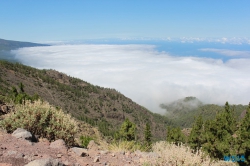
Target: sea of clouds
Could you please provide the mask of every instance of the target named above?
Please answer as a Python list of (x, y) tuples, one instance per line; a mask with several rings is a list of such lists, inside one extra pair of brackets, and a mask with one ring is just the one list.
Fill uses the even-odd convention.
[(13, 51), (17, 59), (23, 63), (41, 69), (54, 69), (72, 76), (77, 77), (92, 84), (115, 89), (139, 104), (154, 112), (162, 113), (165, 111), (158, 106), (162, 103), (168, 103), (178, 99), (190, 96), (194, 96), (205, 103), (211, 103), (223, 105), (227, 101), (231, 104), (248, 104), (250, 100), (250, 53), (245, 51), (225, 50), (209, 48), (201, 48), (201, 51), (216, 52), (235, 58), (224, 62), (220, 59), (216, 59), (197, 57), (187, 57), (173, 56), (169, 53), (157, 51), (156, 47), (152, 45), (127, 45), (95, 44), (81, 44), (79, 45), (58, 45), (43, 47), (35, 47), (23, 48)]

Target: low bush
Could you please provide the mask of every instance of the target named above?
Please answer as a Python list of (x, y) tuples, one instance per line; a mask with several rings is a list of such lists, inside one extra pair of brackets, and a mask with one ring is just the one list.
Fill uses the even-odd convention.
[(128, 151), (133, 152), (137, 150), (143, 151), (147, 151), (151, 148), (148, 146), (146, 146), (139, 143), (135, 141), (130, 141), (122, 140), (118, 140), (120, 141), (115, 141), (108, 146), (109, 150), (116, 152), (124, 151), (126, 152)]
[(195, 152), (189, 147), (182, 144), (178, 145), (172, 144), (174, 143), (169, 143), (165, 141), (160, 141), (162, 142), (157, 142), (153, 144), (152, 148), (153, 152), (157, 153), (159, 156), (159, 158), (151, 159), (153, 158), (147, 159), (145, 159), (145, 164), (148, 165), (155, 165), (162, 166), (170, 164), (170, 165), (181, 166), (197, 165), (208, 166), (212, 165), (215, 166), (232, 166), (237, 164), (232, 162), (226, 161), (216, 161), (212, 160), (209, 156), (205, 155), (201, 150)]
[(63, 139), (67, 145), (71, 145), (75, 144), (74, 137), (77, 131), (77, 124), (75, 120), (69, 115), (64, 113), (61, 109), (56, 109), (47, 103), (39, 100), (32, 103), (30, 101), (26, 101), (25, 105), (20, 104), (16, 105), (15, 112), (13, 112), (8, 115), (0, 122), (0, 126), (5, 129), (10, 133), (11, 132), (18, 128), (23, 128), (29, 131), (34, 135), (38, 135), (41, 137), (46, 138), (51, 141), (58, 139)]

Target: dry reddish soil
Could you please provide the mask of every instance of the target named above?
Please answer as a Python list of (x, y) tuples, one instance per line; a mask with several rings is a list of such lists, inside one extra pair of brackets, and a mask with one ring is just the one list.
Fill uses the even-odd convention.
[(128, 166), (133, 165), (137, 166), (142, 165), (143, 160), (142, 156), (138, 153), (120, 152), (112, 153), (114, 152), (105, 151), (94, 148), (95, 149), (88, 149), (88, 155), (83, 157), (79, 156), (70, 149), (67, 149), (65, 146), (60, 148), (51, 148), (50, 145), (51, 144), (48, 140), (44, 139), (37, 142), (31, 142), (27, 140), (19, 139), (16, 138), (10, 134), (0, 131), (0, 166), (23, 166), (34, 160), (41, 159), (50, 158), (57, 159), (65, 165), (72, 166), (103, 166), (123, 166), (127, 165)]

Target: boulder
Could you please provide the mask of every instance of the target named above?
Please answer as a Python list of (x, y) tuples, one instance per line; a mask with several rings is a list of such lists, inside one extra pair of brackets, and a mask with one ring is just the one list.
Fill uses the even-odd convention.
[(23, 139), (30, 140), (30, 142), (33, 138), (32, 134), (26, 130), (21, 128), (17, 128), (12, 134), (12, 136), (13, 136), (19, 139)]
[(48, 158), (46, 159), (40, 159), (32, 161), (25, 165), (26, 166), (65, 166), (65, 165), (57, 160), (57, 159)]
[(88, 156), (88, 150), (83, 148), (72, 147), (74, 148), (69, 149), (77, 155), (81, 157)]

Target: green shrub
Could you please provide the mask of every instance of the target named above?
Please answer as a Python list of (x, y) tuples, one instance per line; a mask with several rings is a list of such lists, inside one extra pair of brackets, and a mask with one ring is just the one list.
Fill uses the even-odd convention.
[(121, 127), (119, 133), (119, 137), (123, 140), (131, 141), (135, 140), (135, 135), (136, 125), (133, 123), (129, 121), (130, 120), (126, 118)]
[(75, 133), (77, 132), (76, 121), (72, 119), (70, 115), (66, 114), (61, 110), (56, 109), (56, 108), (49, 105), (49, 103), (38, 100), (33, 102), (27, 101), (25, 105), (18, 104), (15, 109), (16, 111), (11, 113), (7, 115), (5, 119), (0, 122), (0, 126), (7, 130), (7, 132), (12, 132), (18, 128), (23, 128), (29, 131), (34, 135), (38, 135), (41, 137), (46, 138), (51, 141), (58, 139), (63, 139), (67, 145), (72, 145), (75, 143), (74, 138)]
[(80, 140), (81, 144), (82, 147), (87, 148), (88, 145), (91, 140), (93, 140), (93, 138), (88, 136), (80, 136)]

